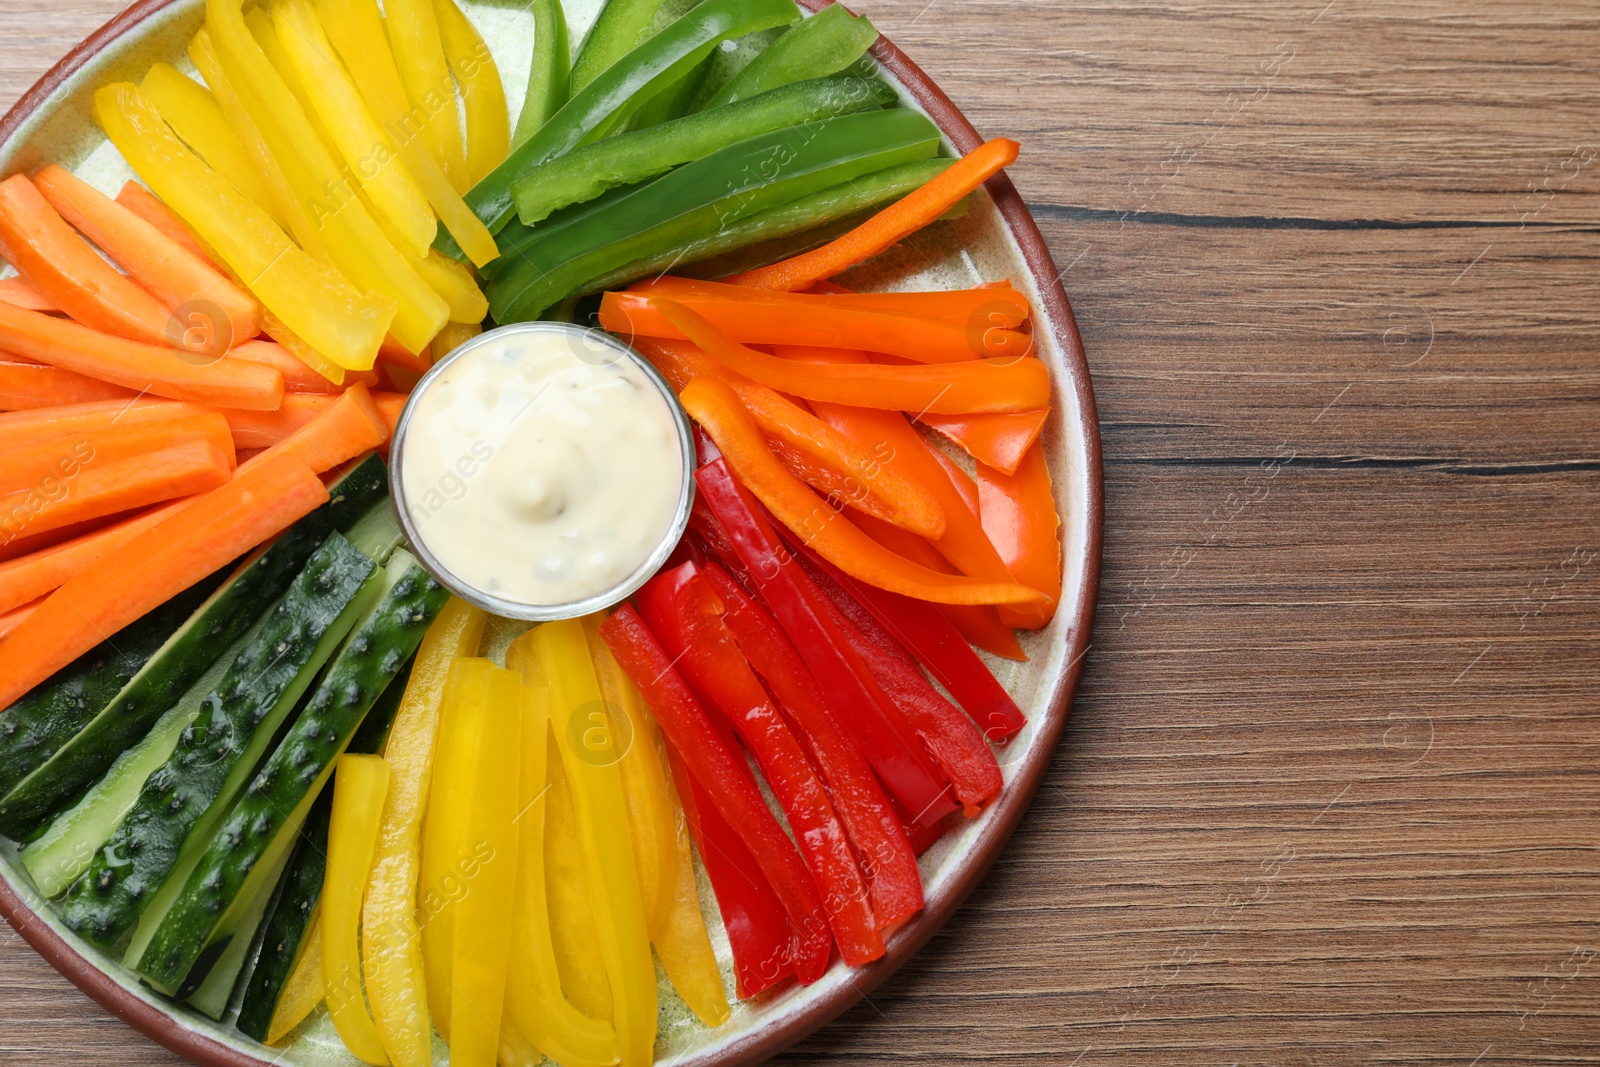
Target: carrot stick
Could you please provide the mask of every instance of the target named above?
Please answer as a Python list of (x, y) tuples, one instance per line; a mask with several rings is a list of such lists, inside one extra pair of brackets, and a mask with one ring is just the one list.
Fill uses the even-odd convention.
[(0, 301), (30, 310), (48, 313), (59, 313), (60, 309), (51, 301), (46, 298), (25, 279), (19, 276), (0, 279)]
[(30, 359), (97, 378), (144, 393), (224, 407), (271, 410), (280, 406), (284, 390), (282, 375), (270, 368), (226, 358), (208, 364), (188, 353), (180, 354), (171, 349), (102, 333), (79, 324), (0, 303), (0, 348)]
[(338, 397), (324, 394), (305, 393), (301, 394), (291, 393), (285, 395), (283, 405), (278, 411), (264, 412), (229, 409), (222, 412), (231, 431), (234, 445), (240, 449), (257, 449), (270, 447), (284, 440), (338, 402)]
[(59, 588), (0, 644), (0, 707), (9, 707), (16, 699), (105, 638), (279, 532), (330, 498), (324, 484), (292, 455), (256, 465), (105, 556)]
[(0, 562), (0, 611), (7, 611), (48, 594), (98, 560), (172, 514), (193, 498), (186, 498), (165, 504), (21, 557)]
[(934, 222), (1001, 169), (1015, 160), (1020, 146), (1014, 141), (1002, 138), (987, 141), (923, 185), (836, 240), (810, 252), (726, 279), (731, 284), (780, 291), (794, 291), (839, 274), (852, 266), (878, 254), (910, 234)]
[(401, 393), (373, 391), (371, 395), (373, 400), (388, 426), (391, 436), (398, 425), (399, 419), (408, 398), (406, 394)]
[(330, 406), (251, 462), (258, 465), (273, 456), (292, 455), (319, 474), (385, 444), (389, 436), (389, 427), (366, 387), (358, 383), (349, 389)]
[(1001, 616), (1012, 615), (1019, 626), (1036, 629), (1050, 622), (1062, 591), (1062, 553), (1059, 535), (1059, 518), (1052, 490), (1051, 479), (1041, 445), (1035, 444), (1027, 453), (1015, 473), (1009, 475), (980, 464), (976, 471), (983, 527), (1018, 581), (1050, 596), (1049, 606), (1015, 605)]
[(725, 299), (795, 308), (830, 305), (861, 310), (873, 310), (939, 320), (964, 329), (979, 323), (985, 328), (1015, 329), (1029, 319), (1030, 308), (1024, 295), (1008, 287), (906, 292), (857, 293), (829, 283), (818, 283), (802, 293), (777, 292), (718, 282), (667, 275), (638, 281), (628, 287), (628, 292), (664, 295), (688, 303), (686, 298)]
[(195, 405), (156, 399), (113, 399), (0, 414), (0, 456), (57, 437), (109, 427), (166, 421), (182, 417), (205, 414), (208, 409)]
[[(671, 292), (670, 298), (698, 313), (730, 339), (745, 344), (780, 344), (852, 348), (887, 353), (923, 363), (953, 363), (985, 358), (1026, 356), (1032, 352), (1032, 337), (1014, 330), (988, 328), (981, 321), (970, 326), (894, 311), (846, 305), (833, 297), (788, 297), (784, 300), (733, 298), (691, 290)], [(682, 339), (684, 334), (661, 311), (648, 294), (614, 292), (604, 294), (600, 311), (600, 324), (615, 333)]]
[(70, 371), (34, 362), (19, 362), (14, 360), (0, 361), (0, 410), (9, 411), (31, 410), (110, 399), (131, 399), (138, 395), (135, 391)]
[(0, 542), (7, 542), (25, 534), (36, 534), (72, 524), (214, 489), (228, 481), (232, 470), (231, 458), (210, 441), (198, 440), (176, 443), (156, 451), (103, 464), (80, 458), (59, 475), (53, 474), (41, 479), (36, 486), (0, 496)]
[(672, 301), (652, 297), (664, 315), (706, 352), (731, 369), (780, 392), (801, 398), (899, 411), (974, 412), (1030, 410), (1048, 405), (1049, 381), (1047, 367), (1038, 359), (995, 359), (922, 366), (818, 366), (775, 357), (730, 341), (694, 311)]
[(360, 382), (371, 388), (378, 383), (377, 371), (344, 371), (344, 384), (336, 384), (308, 365), (282, 344), (270, 341), (249, 340), (235, 346), (227, 352), (230, 357), (275, 368), (284, 378), (286, 393), (320, 393), (337, 396), (348, 385)]
[(23, 492), (44, 484), (51, 478), (67, 479), (76, 468), (100, 467), (129, 460), (183, 443), (205, 441), (223, 453), (230, 473), (235, 463), (234, 442), (227, 422), (219, 413), (202, 412), (173, 419), (123, 425), (107, 425), (43, 439), (0, 455), (0, 494)]
[(0, 616), (0, 639), (8, 634), (37, 609), (46, 597), (41, 596), (33, 601), (10, 610)]
[[(221, 351), (257, 335), (260, 329), (259, 306), (252, 296), (235, 286), (208, 263), (135, 214), (56, 164), (49, 164), (34, 175), (34, 184), (60, 215), (105, 252), (170, 310), (212, 318), (225, 317), (228, 326), (227, 343), (216, 346)], [(216, 336), (221, 334), (223, 321), (205, 323)], [(185, 321), (179, 324), (185, 330), (195, 325)]]
[(428, 346), (420, 353), (411, 353), (390, 334), (385, 336), (378, 353), (377, 360), (405, 370), (412, 371), (420, 375), (431, 369), (432, 362)]
[(172, 240), (208, 262), (216, 269), (221, 270), (216, 257), (211, 254), (181, 219), (151, 192), (137, 182), (131, 179), (126, 182), (116, 198), (116, 202), (124, 206), (162, 232)]
[(970, 415), (925, 413), (917, 420), (947, 438), (977, 460), (1012, 475), (1028, 450), (1038, 439), (1049, 414), (1047, 408), (1035, 411)]
[(166, 344), (169, 313), (161, 303), (103, 260), (61, 217), (25, 175), (15, 175), (0, 183), (0, 254), (48, 300), (88, 327), (155, 344)]

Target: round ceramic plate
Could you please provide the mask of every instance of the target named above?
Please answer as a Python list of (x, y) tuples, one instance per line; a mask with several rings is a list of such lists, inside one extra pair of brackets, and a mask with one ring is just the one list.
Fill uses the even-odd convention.
[[(998, 752), (1007, 783), (1000, 799), (978, 818), (945, 835), (921, 860), (927, 910), (889, 938), (887, 955), (866, 969), (837, 964), (812, 987), (785, 986), (754, 1001), (736, 1003), (731, 1021), (715, 1031), (697, 1023), (670, 988), (664, 989), (658, 1062), (685, 1067), (729, 1067), (760, 1062), (819, 1027), (871, 991), (931, 937), (979, 882), (1020, 820), (1048, 764), (1067, 717), (1094, 616), (1100, 555), (1101, 476), (1095, 407), (1080, 339), (1049, 251), (1016, 190), (1004, 175), (995, 178), (965, 217), (940, 222), (846, 277), (856, 289), (950, 288), (1009, 278), (1033, 303), (1038, 354), (1051, 365), (1055, 404), (1043, 438), (1062, 522), (1064, 590), (1058, 614), (1048, 628), (1022, 637), (1028, 663), (987, 660), (1030, 720), (1027, 729)], [(190, 71), (184, 46), (203, 20), (203, 0), (140, 0), (63, 59), (0, 122), (0, 175), (58, 162), (112, 195), (132, 173), (89, 116), (93, 90), (110, 80), (138, 80), (151, 63), (163, 59)], [(136, 1029), (196, 1063), (226, 1067), (355, 1065), (320, 1009), (283, 1048), (268, 1049), (182, 1004), (175, 1004), (140, 986), (132, 974), (67, 931), (21, 869), (14, 845), (0, 845), (0, 912), (31, 945), (79, 988)], [(466, 10), (485, 36), (503, 75), (513, 116), (518, 111), (531, 52), (532, 20), (524, 4), (468, 0)], [(909, 59), (885, 39), (872, 50), (888, 79), (900, 89), (906, 104), (922, 110), (941, 126), (949, 152), (966, 152), (982, 140), (956, 107)], [(702, 875), (702, 893), (716, 949), (731, 988), (731, 954)], [(581, 39), (600, 0), (566, 0), (574, 40)], [(448, 1064), (448, 1051), (436, 1042), (436, 1063)], [(816, 9), (823, 0), (801, 0)]]

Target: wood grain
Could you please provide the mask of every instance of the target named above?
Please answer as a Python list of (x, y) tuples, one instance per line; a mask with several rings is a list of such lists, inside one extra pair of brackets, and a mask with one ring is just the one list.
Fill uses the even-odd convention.
[[(1052, 1064), (1504, 1064), (1600, 1062), (1600, 724), (1595, 708), (1600, 624), (1600, 60), (1600, 12), (1584, 2), (1280, 0), (1204, 4), (858, 0), (863, 9), (942, 85), (984, 132), (1020, 136), (1026, 151), (1012, 171), (1063, 267), (1094, 371), (1106, 445), (1107, 520), (1102, 605), (1084, 688), (1052, 773), (1014, 843), (960, 917), (882, 991), (778, 1062)], [(0, 941), (0, 1063), (120, 1067), (177, 1062), (98, 1011), (14, 938)], [(116, 0), (0, 1), (0, 95), (10, 101), (64, 50), (116, 11)]]

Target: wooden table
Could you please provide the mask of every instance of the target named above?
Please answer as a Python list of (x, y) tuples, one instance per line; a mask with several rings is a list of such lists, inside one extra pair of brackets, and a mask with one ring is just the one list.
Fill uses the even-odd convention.
[[(1012, 172), (1053, 246), (1094, 368), (1106, 452), (1106, 548), (1100, 614), (1085, 685), (1056, 764), (1015, 842), (959, 918), (881, 992), (780, 1061), (1035, 1064), (1491, 1064), (1600, 1062), (1600, 724), (1596, 713), (1600, 614), (1600, 126), (1600, 23), (1592, 2), (1280, 0), (1200, 5), (922, 0), (859, 0), (862, 8), (939, 81), (983, 131), (1020, 137), (1026, 152)], [(115, 1067), (176, 1062), (84, 999), (13, 937), (0, 944), (0, 1063)], [(118, 8), (118, 0), (2, 0), (0, 95), (8, 103), (53, 60)]]

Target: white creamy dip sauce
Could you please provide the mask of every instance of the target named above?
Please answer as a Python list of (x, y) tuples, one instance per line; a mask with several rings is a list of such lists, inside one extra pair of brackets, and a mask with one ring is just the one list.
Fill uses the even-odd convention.
[(600, 594), (623, 582), (645, 562), (671, 528), (685, 475), (674, 418), (665, 398), (643, 370), (621, 353), (561, 330), (507, 331), (459, 354), (414, 398), (405, 438), (400, 474), (412, 527), (439, 563), (469, 587), (505, 600), (538, 606), (566, 604)]

